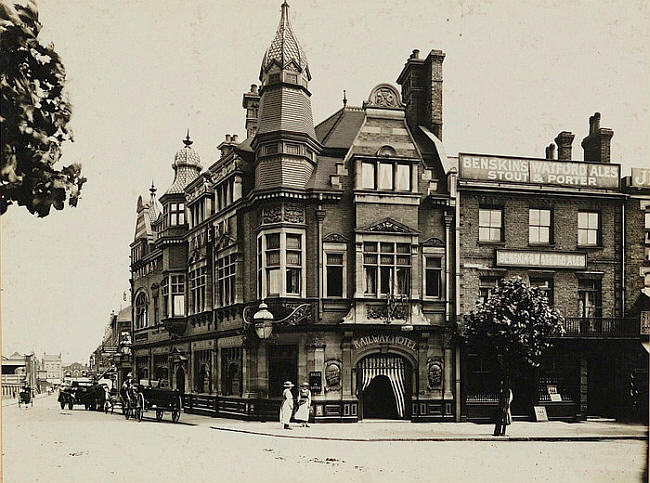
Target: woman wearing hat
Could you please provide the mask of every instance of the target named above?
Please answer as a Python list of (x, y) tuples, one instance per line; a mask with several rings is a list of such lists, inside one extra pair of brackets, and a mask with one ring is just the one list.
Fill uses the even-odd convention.
[(293, 412), (294, 403), (293, 394), (290, 389), (295, 386), (289, 381), (284, 382), (283, 401), (280, 410), (280, 422), (284, 425), (284, 429), (292, 429), (289, 425), (290, 420)]
[(298, 408), (294, 417), (296, 421), (299, 421), (303, 427), (309, 427), (308, 422), (311, 403), (311, 394), (308, 382), (303, 382), (300, 387), (298, 398)]

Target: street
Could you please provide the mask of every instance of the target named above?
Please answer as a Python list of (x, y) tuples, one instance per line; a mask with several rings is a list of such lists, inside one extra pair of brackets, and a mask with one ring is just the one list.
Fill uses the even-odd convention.
[[(73, 410), (61, 410), (54, 395), (36, 400), (33, 408), (3, 407), (3, 473), (5, 482), (170, 481), (206, 481), (290, 482), (353, 481), (366, 482), (395, 481), (496, 481), (640, 481), (647, 449), (646, 442), (626, 440), (595, 442), (560, 442), (420, 441), (416, 442), (382, 441), (329, 441), (280, 438), (213, 430), (209, 427), (216, 419), (183, 413), (179, 424), (172, 423), (166, 412), (164, 422), (155, 422), (151, 411), (142, 422), (126, 420), (120, 415), (86, 411), (79, 405)], [(294, 428), (293, 434), (302, 431), (307, 435), (311, 428)]]

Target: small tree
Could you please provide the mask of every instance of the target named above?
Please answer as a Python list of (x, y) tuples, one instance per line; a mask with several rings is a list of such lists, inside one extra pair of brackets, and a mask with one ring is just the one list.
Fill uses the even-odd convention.
[(57, 210), (63, 209), (66, 198), (71, 206), (76, 206), (84, 181), (79, 164), (72, 164), (58, 169), (54, 166), (60, 160), (62, 143), (73, 138), (67, 126), (71, 113), (71, 107), (64, 92), (65, 70), (53, 45), (44, 46), (37, 39), (41, 26), (35, 4), (31, 0), (24, 6), (0, 0), (0, 157), (0, 215), (6, 212), (10, 205), (17, 204), (40, 216), (48, 216), (52, 205)]
[(477, 310), (465, 316), (464, 333), (469, 348), (482, 357), (491, 358), (496, 361), (500, 371), (499, 377), (500, 381), (499, 403), (494, 435), (504, 435), (513, 373), (517, 370), (539, 366), (542, 356), (551, 346), (550, 338), (563, 334), (563, 317), (549, 305), (548, 300), (542, 289), (529, 287), (518, 278), (510, 280), (501, 280), (493, 292), (484, 303), (479, 303)]

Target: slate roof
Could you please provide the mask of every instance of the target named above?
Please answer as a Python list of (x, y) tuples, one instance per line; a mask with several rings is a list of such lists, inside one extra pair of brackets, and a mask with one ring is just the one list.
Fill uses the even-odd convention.
[(172, 166), (175, 172), (173, 184), (167, 190), (164, 194), (183, 194), (186, 186), (191, 182), (197, 178), (202, 168), (199, 155), (191, 146), (192, 142), (188, 133), (186, 139), (183, 140), (184, 146), (176, 153)]
[(365, 118), (365, 113), (362, 108), (346, 106), (338, 111), (315, 127), (316, 135), (319, 141), (325, 148), (340, 149), (348, 149), (352, 144)]
[(120, 310), (117, 316), (117, 321), (120, 322), (131, 321), (131, 307), (130, 305)]
[(289, 6), (285, 0), (281, 7), (281, 16), (275, 37), (266, 52), (262, 62), (261, 71), (265, 71), (274, 63), (284, 69), (294, 63), (296, 68), (301, 71), (305, 71), (309, 80), (311, 80), (307, 59), (292, 30), (290, 23), (288, 10)]
[(330, 176), (335, 175), (336, 173), (336, 163), (343, 163), (343, 159), (335, 157), (323, 156), (318, 156), (315, 169), (306, 185), (306, 189), (325, 190), (332, 190), (336, 189), (330, 183)]

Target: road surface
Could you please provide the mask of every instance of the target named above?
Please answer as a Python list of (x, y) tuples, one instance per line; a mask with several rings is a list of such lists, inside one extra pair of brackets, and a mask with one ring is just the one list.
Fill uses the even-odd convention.
[[(37, 400), (33, 408), (3, 407), (3, 473), (5, 482), (152, 482), (157, 481), (204, 482), (292, 482), (311, 483), (341, 481), (362, 482), (500, 481), (623, 482), (640, 482), (646, 456), (646, 443), (642, 441), (565, 442), (357, 442), (290, 439), (224, 432), (210, 429), (211, 418), (185, 414), (181, 415), (181, 424), (173, 424), (166, 413), (165, 422), (125, 420), (122, 416), (86, 411), (79, 406), (72, 410), (60, 410), (54, 395)], [(309, 432), (308, 427), (293, 430)]]

